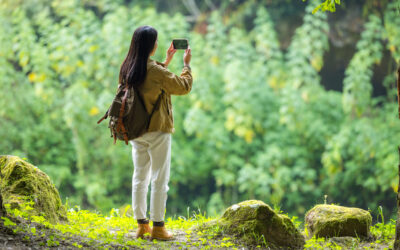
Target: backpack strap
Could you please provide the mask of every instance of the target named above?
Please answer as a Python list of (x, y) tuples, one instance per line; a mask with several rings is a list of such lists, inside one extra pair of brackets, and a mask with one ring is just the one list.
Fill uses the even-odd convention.
[(107, 110), (105, 114), (97, 123), (97, 124), (101, 123), (104, 119), (107, 119), (109, 110)]
[(160, 90), (162, 91), (159, 96), (150, 115), (150, 119), (151, 118), (155, 111), (156, 110), (158, 109), (161, 101), (162, 95), (164, 94), (164, 90)]
[(146, 131), (149, 127), (150, 123), (150, 121), (154, 113), (157, 109), (159, 109), (160, 104), (163, 93), (164, 95), (164, 90), (161, 90), (161, 92), (157, 100), (149, 117), (149, 120), (147, 125), (146, 127)]
[(116, 132), (114, 128), (113, 131), (112, 135), (114, 140), (114, 144), (116, 144), (116, 140), (117, 140), (116, 136)]
[[(128, 84), (126, 84), (125, 87), (125, 93), (122, 99), (122, 103), (121, 106), (117, 123), (117, 131), (121, 131), (123, 134), (124, 140), (126, 145), (128, 145), (128, 141), (127, 132), (123, 123), (123, 118), (122, 120), (124, 113), (125, 109), (126, 101), (128, 94)], [(115, 145), (115, 140), (114, 143)]]

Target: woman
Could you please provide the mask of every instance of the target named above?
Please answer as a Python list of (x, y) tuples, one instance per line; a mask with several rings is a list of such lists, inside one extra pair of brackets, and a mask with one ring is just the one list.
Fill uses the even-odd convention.
[[(149, 57), (154, 55), (158, 46), (157, 39), (157, 32), (153, 27), (143, 26), (136, 29), (132, 37), (130, 48), (127, 56), (121, 66), (119, 80), (121, 84), (125, 82), (139, 91), (149, 114), (153, 112), (147, 133), (138, 138), (131, 140), (134, 171), (132, 185), (132, 199), (134, 219), (138, 222), (137, 238), (143, 238), (145, 233), (151, 233), (151, 239), (167, 240), (173, 239), (173, 235), (165, 229), (164, 220), (170, 171), (171, 135), (174, 131), (171, 99), (171, 95), (183, 95), (189, 93), (192, 87), (192, 78), (190, 65), (191, 55), (190, 47), (186, 49), (183, 58), (184, 65), (180, 77), (170, 72), (167, 68), (176, 51), (171, 44), (166, 54), (166, 60), (162, 63), (153, 60)], [(149, 221), (146, 217), (147, 205), (147, 193), (150, 180), (151, 182), (150, 218), (153, 222), (153, 229), (149, 225)]]

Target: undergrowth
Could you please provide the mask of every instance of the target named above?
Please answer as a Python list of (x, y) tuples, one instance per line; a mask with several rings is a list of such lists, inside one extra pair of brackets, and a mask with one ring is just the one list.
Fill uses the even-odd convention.
[(117, 248), (123, 249), (136, 248), (147, 248), (155, 243), (157, 247), (166, 248), (174, 247), (175, 248), (199, 248), (203, 249), (224, 248), (234, 248), (236, 245), (231, 237), (223, 236), (218, 227), (210, 229), (198, 230), (193, 230), (192, 228), (206, 222), (217, 219), (212, 217), (206, 217), (206, 213), (197, 212), (193, 211), (192, 215), (187, 217), (181, 216), (174, 218), (166, 218), (165, 223), (166, 228), (174, 232), (181, 231), (181, 236), (175, 241), (162, 241), (143, 239), (136, 239), (134, 236), (137, 228), (137, 224), (133, 218), (126, 215), (129, 205), (123, 212), (113, 208), (106, 216), (100, 213), (87, 210), (83, 210), (78, 206), (67, 209), (68, 223), (62, 223), (52, 224), (43, 216), (30, 215), (29, 211), (33, 209), (33, 201), (28, 201), (21, 205), (20, 209), (11, 209), (9, 204), (5, 204), (6, 210), (10, 217), (0, 217), (3, 221), (4, 226), (10, 227), (14, 233), (23, 232), (26, 236), (24, 238), (27, 242), (33, 238), (41, 237), (47, 240), (40, 245), (50, 247), (55, 247), (60, 245), (60, 241), (66, 241), (70, 240), (71, 245), (77, 248), (85, 248), (90, 247), (102, 249)]
[[(68, 209), (68, 223), (51, 224), (44, 216), (31, 215), (29, 211), (33, 209), (33, 201), (28, 200), (18, 209), (11, 209), (9, 204), (5, 204), (6, 210), (10, 217), (1, 217), (4, 226), (8, 227), (15, 233), (23, 233), (25, 242), (41, 239), (40, 246), (47, 247), (68, 246), (78, 248), (115, 249), (146, 248), (153, 247), (165, 249), (171, 248), (178, 249), (208, 249), (223, 248), (236, 249), (244, 247), (235, 237), (225, 234), (217, 224), (212, 227), (204, 228), (196, 226), (218, 219), (215, 217), (208, 217), (199, 210), (185, 216), (172, 217), (166, 218), (165, 222), (167, 229), (173, 231), (176, 237), (174, 241), (162, 241), (143, 239), (135, 239), (134, 235), (138, 225), (131, 216), (127, 216), (128, 205), (123, 211), (114, 208), (106, 215), (96, 212), (81, 209), (77, 206)], [(390, 220), (386, 224), (381, 211), (380, 222), (371, 227), (371, 238), (367, 241), (356, 238), (350, 238), (343, 241), (337, 241), (333, 239), (318, 238), (312, 237), (306, 241), (305, 249), (373, 249), (392, 248), (395, 234), (395, 220)], [(253, 234), (258, 243), (254, 248), (266, 248), (265, 237)], [(306, 235), (305, 231), (301, 228), (302, 224), (298, 217), (290, 217), (295, 226)]]

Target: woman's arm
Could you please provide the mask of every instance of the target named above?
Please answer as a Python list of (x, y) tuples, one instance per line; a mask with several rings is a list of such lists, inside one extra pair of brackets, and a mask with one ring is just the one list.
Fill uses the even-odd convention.
[(173, 42), (171, 42), (170, 46), (167, 51), (166, 54), (166, 58), (164, 62), (162, 63), (158, 62), (158, 64), (166, 68), (166, 66), (167, 68), (174, 55), (177, 50), (173, 48)]
[(174, 95), (184, 95), (190, 92), (192, 87), (192, 83), (193, 81), (190, 67), (186, 66), (184, 66), (180, 75), (180, 76), (177, 75), (171, 72), (167, 69), (163, 67), (157, 67), (157, 71), (158, 79), (160, 80), (162, 88), (169, 94)]
[[(189, 45), (183, 56), (184, 66), (179, 77), (165, 68), (167, 67), (162, 65), (166, 63), (157, 63), (162, 67), (156, 67), (158, 70), (157, 74), (161, 83), (162, 88), (168, 93), (174, 95), (184, 95), (190, 92), (192, 87), (192, 82), (193, 82), (190, 65), (191, 57), (191, 50)], [(173, 47), (172, 42), (171, 45), (167, 52), (167, 57), (166, 62), (168, 62), (172, 59), (173, 55), (176, 51)]]

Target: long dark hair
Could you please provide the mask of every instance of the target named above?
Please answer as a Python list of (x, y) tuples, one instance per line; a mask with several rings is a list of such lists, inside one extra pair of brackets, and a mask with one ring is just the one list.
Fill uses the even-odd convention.
[(127, 55), (121, 66), (120, 70), (119, 79), (119, 83), (127, 83), (131, 87), (138, 88), (144, 81), (146, 76), (147, 70), (147, 61), (151, 52), (154, 48), (157, 37), (157, 31), (153, 27), (149, 26), (141, 26), (134, 31), (131, 41), (130, 47)]

